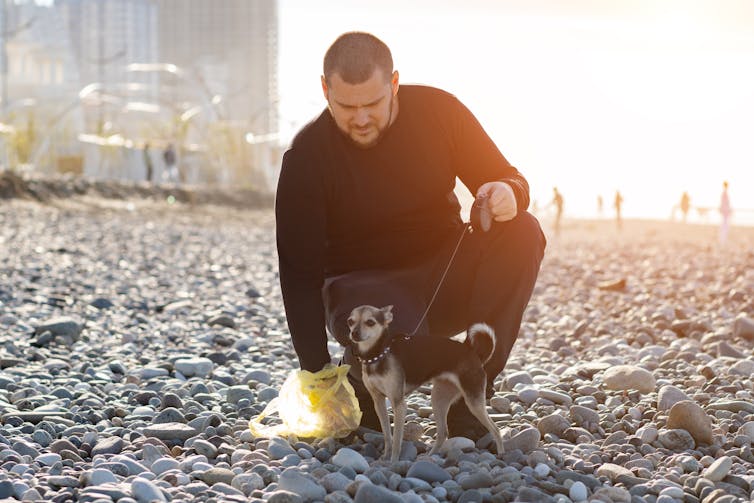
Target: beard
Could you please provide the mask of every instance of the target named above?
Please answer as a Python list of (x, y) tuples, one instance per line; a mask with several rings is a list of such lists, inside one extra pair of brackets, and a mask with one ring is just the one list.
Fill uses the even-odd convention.
[(354, 146), (361, 149), (368, 149), (377, 145), (382, 139), (391, 125), (393, 112), (394, 101), (398, 97), (392, 97), (389, 102), (388, 117), (384, 126), (380, 127), (376, 125), (377, 133), (375, 138), (368, 142), (360, 142), (352, 137), (350, 131), (344, 130), (339, 127), (337, 128), (347, 140), (350, 143)]

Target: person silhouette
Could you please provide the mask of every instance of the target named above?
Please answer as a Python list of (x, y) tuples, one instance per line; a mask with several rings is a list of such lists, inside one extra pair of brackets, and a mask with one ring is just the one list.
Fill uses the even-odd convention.
[(145, 142), (143, 149), (143, 156), (146, 172), (146, 181), (152, 182), (153, 178), (153, 165), (150, 153), (150, 146), (149, 142)]
[(561, 221), (562, 217), (564, 204), (564, 200), (562, 194), (558, 191), (557, 187), (553, 187), (553, 198), (550, 204), (555, 206), (556, 213), (555, 215), (554, 226), (555, 233), (557, 236), (560, 232)]
[(680, 208), (682, 215), (682, 219), (684, 223), (686, 223), (688, 214), (690, 207), (690, 197), (688, 192), (683, 191), (680, 202)]
[(616, 214), (616, 222), (618, 230), (622, 229), (622, 214), (621, 216), (622, 205), (624, 200), (620, 192), (621, 191), (616, 190), (614, 201), (614, 206)]
[(723, 190), (720, 199), (719, 211), (721, 215), (721, 221), (719, 233), (719, 240), (721, 245), (725, 245), (728, 238), (730, 218), (732, 214), (732, 208), (728, 192), (728, 181), (723, 181)]

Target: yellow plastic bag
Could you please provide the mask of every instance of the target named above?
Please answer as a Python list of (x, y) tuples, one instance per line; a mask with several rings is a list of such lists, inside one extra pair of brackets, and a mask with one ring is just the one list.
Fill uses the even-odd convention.
[[(259, 437), (284, 436), (292, 434), (301, 437), (323, 438), (328, 437), (340, 438), (347, 435), (359, 426), (362, 414), (353, 388), (347, 378), (350, 365), (335, 366), (329, 363), (321, 370), (315, 373), (302, 370), (292, 372), (281, 387), (278, 397), (270, 401), (262, 413), (250, 421), (249, 426), (253, 435)], [(263, 425), (262, 420), (276, 412), (282, 422), (275, 425)]]

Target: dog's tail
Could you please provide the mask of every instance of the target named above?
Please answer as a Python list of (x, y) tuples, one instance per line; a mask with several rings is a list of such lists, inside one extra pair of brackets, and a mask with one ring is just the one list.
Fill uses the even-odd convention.
[(482, 362), (485, 363), (489, 360), (493, 353), (495, 348), (495, 332), (490, 326), (484, 323), (476, 323), (469, 328), (467, 332), (467, 341), (471, 346)]

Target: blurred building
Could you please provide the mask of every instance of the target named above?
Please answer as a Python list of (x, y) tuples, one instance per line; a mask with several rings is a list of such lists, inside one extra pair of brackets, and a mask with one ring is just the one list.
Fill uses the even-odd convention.
[(273, 0), (157, 0), (159, 15), (160, 60), (186, 69), (212, 95), (221, 96), (218, 108), (223, 119), (247, 121), (254, 135), (278, 131), (277, 98), (277, 2)]
[[(25, 119), (22, 125), (27, 134), (12, 139), (25, 144), (31, 161), (1, 159), (3, 164), (33, 162), (37, 169), (59, 170), (61, 157), (77, 171), (94, 177), (144, 178), (145, 163), (144, 145), (149, 144), (159, 178), (162, 154), (169, 144), (175, 145), (182, 181), (261, 184), (280, 162), (281, 150), (275, 140), (278, 129), (277, 96), (277, 0), (1, 0), (0, 17), (5, 26), (1, 45), (9, 57), (3, 92), (9, 95), (4, 111), (16, 100), (24, 104), (50, 102), (41, 120)], [(18, 151), (18, 147), (5, 137), (3, 152)]]

